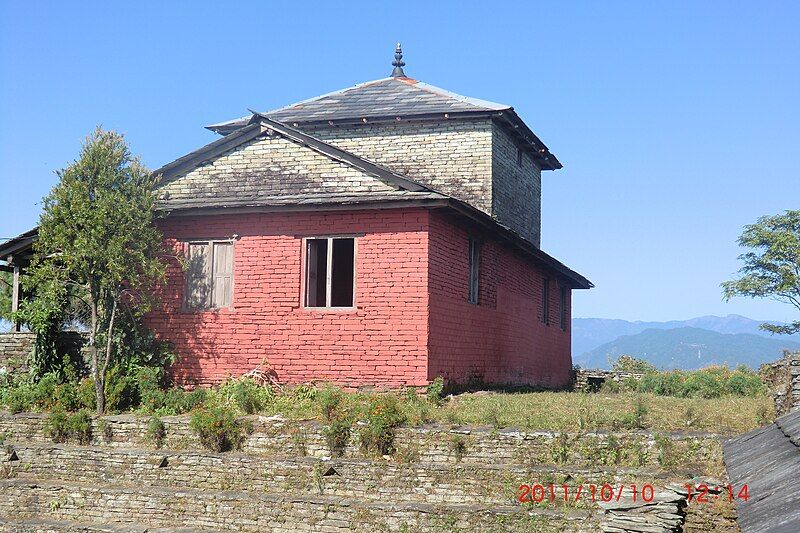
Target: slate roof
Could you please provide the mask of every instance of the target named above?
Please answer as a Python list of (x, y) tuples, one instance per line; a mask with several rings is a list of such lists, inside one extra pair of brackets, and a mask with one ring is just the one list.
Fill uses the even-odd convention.
[(563, 168), (558, 160), (509, 105), (463, 96), (408, 77), (390, 77), (360, 84), (273, 110), (207, 126), (211, 130), (222, 135), (227, 135), (247, 125), (254, 115), (260, 115), (296, 127), (314, 124), (333, 124), (421, 119), (444, 120), (462, 117), (492, 116), (514, 136), (520, 138), (544, 171)]
[[(306, 123), (334, 121), (346, 119), (412, 117), (412, 116), (472, 112), (482, 113), (495, 111), (512, 110), (511, 106), (463, 96), (410, 78), (391, 77), (360, 84), (263, 113), (269, 118), (287, 123)], [(213, 131), (224, 134), (246, 125), (250, 116), (208, 126)]]
[(743, 533), (767, 532), (782, 533), (797, 533), (800, 528), (800, 445), (800, 410), (779, 417), (776, 422), (725, 442), (723, 446), (724, 460), (735, 495), (745, 483), (748, 487), (749, 501), (737, 500), (738, 523)]

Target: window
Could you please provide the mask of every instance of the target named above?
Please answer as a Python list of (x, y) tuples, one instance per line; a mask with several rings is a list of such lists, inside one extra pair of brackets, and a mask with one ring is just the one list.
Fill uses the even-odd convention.
[(568, 310), (569, 288), (563, 285), (560, 289), (560, 326), (562, 331), (567, 331)]
[(550, 280), (546, 278), (543, 278), (543, 281), (541, 318), (542, 324), (549, 325), (550, 304), (549, 300), (550, 290)]
[(470, 238), (469, 243), (469, 288), (468, 301), (474, 304), (478, 304), (479, 296), (480, 252), (480, 244), (475, 240)]
[(516, 157), (516, 161), (518, 166), (522, 166), (523, 164), (523, 152), (521, 148), (517, 148)]
[(188, 257), (187, 282), (185, 304), (188, 309), (213, 309), (231, 306), (233, 287), (233, 243), (229, 241), (197, 241), (188, 243)]
[(354, 306), (355, 273), (355, 238), (339, 238), (329, 237), (327, 238), (312, 238), (306, 239), (305, 287), (304, 306), (315, 308), (346, 308)]

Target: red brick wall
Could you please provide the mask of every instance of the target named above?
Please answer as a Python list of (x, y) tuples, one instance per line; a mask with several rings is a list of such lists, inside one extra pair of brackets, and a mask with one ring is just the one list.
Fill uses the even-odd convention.
[[(392, 386), (401, 384), (422, 385), (427, 381), (428, 304), (427, 229), (429, 213), (424, 210), (391, 210), (342, 213), (304, 213), (187, 217), (171, 217), (160, 222), (168, 244), (180, 250), (182, 240), (204, 238), (227, 238), (238, 233), (234, 246), (234, 290), (232, 307), (216, 311), (188, 312), (181, 309), (184, 287), (184, 274), (176, 260), (170, 267), (161, 307), (150, 314), (147, 320), (161, 338), (171, 341), (181, 357), (172, 370), (177, 382), (205, 384), (240, 375), (258, 366), (264, 358), (273, 366), (282, 382), (321, 380), (347, 385), (374, 384)], [(328, 234), (357, 234), (356, 311), (307, 310), (301, 308), (301, 237)]]
[[(431, 212), (429, 235), (430, 255), (430, 321), (428, 379), (441, 375), (451, 381), (465, 382), (473, 378), (487, 383), (539, 385), (549, 387), (560, 387), (568, 384), (571, 372), (570, 322), (570, 298), (567, 299), (568, 318), (566, 331), (561, 330), (559, 316), (560, 302), (559, 285), (555, 276), (508, 247), (476, 231), (470, 233), (467, 228), (443, 213)], [(485, 239), (481, 247), (481, 263), (478, 305), (468, 303), (468, 240), (471, 235)], [(550, 277), (550, 324), (545, 326), (541, 320), (543, 278), (546, 274)]]

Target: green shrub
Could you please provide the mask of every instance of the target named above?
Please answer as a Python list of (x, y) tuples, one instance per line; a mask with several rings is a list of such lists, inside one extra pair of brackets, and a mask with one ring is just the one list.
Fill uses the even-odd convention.
[(441, 376), (437, 376), (427, 387), (426, 392), (426, 396), (429, 402), (435, 405), (441, 405), (443, 401), (444, 389), (444, 380)]
[(334, 387), (327, 387), (317, 391), (316, 398), (319, 406), (321, 417), (324, 423), (323, 431), (331, 454), (338, 457), (343, 455), (350, 438), (352, 422), (350, 413), (345, 404), (346, 396), (342, 390)]
[(341, 418), (329, 422), (323, 429), (323, 433), (326, 439), (327, 444), (332, 456), (339, 457), (343, 456), (350, 439), (351, 431), (351, 421), (345, 418)]
[(91, 442), (92, 430), (92, 418), (88, 411), (82, 409), (71, 415), (66, 414), (63, 410), (57, 409), (51, 413), (45, 424), (45, 432), (55, 443), (63, 443), (70, 439), (75, 439), (79, 444), (86, 445)]
[(742, 396), (757, 396), (766, 393), (766, 387), (757, 374), (751, 370), (746, 368), (738, 368), (728, 378), (725, 384), (725, 390), (727, 394)]
[(612, 371), (619, 372), (638, 373), (642, 374), (656, 372), (657, 368), (649, 362), (643, 359), (635, 358), (629, 355), (621, 355), (612, 365)]
[(201, 408), (193, 412), (190, 422), (190, 427), (198, 436), (202, 445), (211, 450), (221, 452), (239, 448), (246, 437), (252, 430), (252, 424), (246, 421), (237, 420), (229, 409), (222, 407)]
[(395, 428), (405, 422), (405, 417), (400, 406), (399, 399), (394, 395), (388, 394), (374, 397), (369, 401), (367, 415), (367, 425), (362, 428), (359, 435), (362, 449), (367, 453), (382, 455), (388, 455), (394, 452)]
[(67, 423), (68, 418), (65, 412), (57, 409), (50, 414), (45, 424), (45, 433), (54, 443), (62, 443), (67, 441), (69, 434)]
[(239, 409), (248, 414), (253, 414), (263, 409), (272, 402), (274, 398), (274, 394), (271, 389), (261, 386), (250, 378), (245, 377), (238, 379), (233, 379), (229, 380), (220, 387), (218, 391), (226, 400), (226, 403), (234, 403)]
[(2, 399), (4, 403), (12, 413), (16, 413), (33, 410), (34, 401), (33, 388), (26, 384), (21, 384), (17, 386), (7, 389), (4, 394)]
[(75, 439), (79, 444), (84, 445), (90, 444), (92, 436), (92, 418), (88, 411), (84, 409), (82, 409), (67, 418), (67, 430), (69, 437)]
[(166, 428), (162, 420), (156, 416), (153, 416), (148, 423), (147, 430), (147, 436), (156, 448), (161, 448), (166, 437)]

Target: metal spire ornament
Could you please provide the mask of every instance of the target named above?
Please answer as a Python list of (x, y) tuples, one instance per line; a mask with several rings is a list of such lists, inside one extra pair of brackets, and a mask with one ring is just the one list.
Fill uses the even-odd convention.
[(391, 63), (394, 67), (390, 77), (406, 77), (402, 67), (406, 64), (402, 59), (403, 55), (400, 43), (397, 43), (395, 54), (395, 60)]

